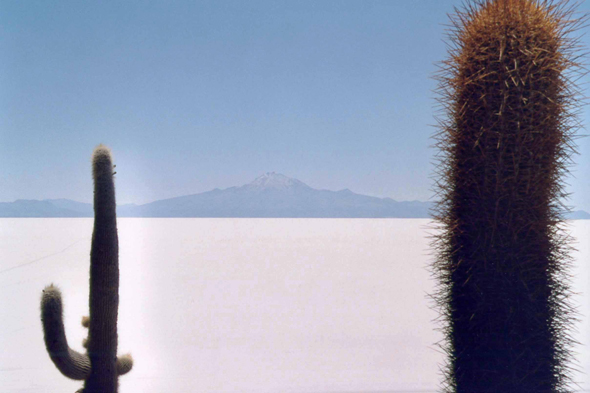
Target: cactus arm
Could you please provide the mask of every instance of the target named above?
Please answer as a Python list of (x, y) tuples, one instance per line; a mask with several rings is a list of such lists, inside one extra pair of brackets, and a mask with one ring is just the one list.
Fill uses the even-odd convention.
[(57, 287), (51, 285), (46, 287), (42, 294), (41, 305), (41, 317), (43, 326), (45, 345), (51, 359), (60, 372), (67, 377), (76, 380), (84, 380), (90, 375), (90, 360), (88, 356), (80, 353), (69, 348), (65, 334), (63, 319), (63, 310), (61, 292)]

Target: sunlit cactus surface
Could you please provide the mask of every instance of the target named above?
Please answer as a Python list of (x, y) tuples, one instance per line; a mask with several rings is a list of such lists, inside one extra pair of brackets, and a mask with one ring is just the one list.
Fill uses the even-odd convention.
[(570, 241), (563, 225), (564, 178), (571, 163), (578, 124), (579, 96), (575, 81), (580, 72), (578, 44), (574, 34), (584, 22), (569, 3), (531, 0), (470, 1), (452, 16), (449, 34), (449, 56), (438, 73), (440, 110), (439, 131), (436, 137), (438, 150), (437, 194), (434, 274), (440, 283), (435, 298), (439, 309), (445, 338), (441, 345), (448, 355), (444, 369), (444, 390), (463, 392), (543, 392), (568, 391), (571, 387), (570, 355), (572, 344), (570, 333), (574, 316), (568, 279)]

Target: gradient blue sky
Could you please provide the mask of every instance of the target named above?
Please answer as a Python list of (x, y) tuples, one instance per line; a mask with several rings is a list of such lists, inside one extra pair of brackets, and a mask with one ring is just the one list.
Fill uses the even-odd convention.
[[(346, 188), (359, 193), (402, 200), (427, 200), (432, 197), (432, 139), (435, 109), (435, 63), (447, 57), (443, 37), (448, 16), (462, 0), (310, 1), (58, 1), (0, 1), (0, 138), (0, 200), (63, 198), (91, 202), (90, 153), (99, 142), (112, 147), (117, 168), (118, 203), (139, 203), (244, 184), (267, 171), (275, 171), (300, 180), (313, 187), (335, 190)], [(572, 205), (590, 212), (590, 138), (581, 139), (573, 178), (569, 178)], [(590, 12), (588, 1), (578, 10)], [(588, 107), (581, 120), (586, 123)]]

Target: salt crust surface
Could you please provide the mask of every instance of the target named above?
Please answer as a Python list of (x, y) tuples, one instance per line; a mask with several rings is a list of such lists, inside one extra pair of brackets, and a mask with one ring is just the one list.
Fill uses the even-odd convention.
[[(436, 391), (440, 378), (438, 367), (443, 357), (434, 344), (440, 339), (427, 295), (434, 285), (426, 268), (431, 261), (428, 238), (430, 221), (414, 219), (181, 219), (119, 218), (120, 266), (119, 353), (132, 352), (135, 362), (133, 371), (120, 379), (120, 392), (299, 392), (303, 393)], [(4, 391), (59, 393), (78, 390), (82, 383), (68, 380), (59, 373), (45, 352), (40, 321), (39, 302), (42, 289), (52, 282), (60, 287), (64, 296), (65, 324), (70, 345), (81, 352), (85, 330), (80, 323), (81, 315), (87, 315), (89, 253), (93, 219), (79, 218), (0, 219), (0, 349), (0, 380)], [(571, 221), (572, 236), (577, 237), (574, 275), (577, 304), (582, 315), (576, 338), (586, 345), (590, 338), (590, 296), (590, 220)], [(590, 371), (590, 346), (578, 347), (578, 368)], [(575, 377), (586, 391), (590, 386), (590, 377), (580, 374)]]

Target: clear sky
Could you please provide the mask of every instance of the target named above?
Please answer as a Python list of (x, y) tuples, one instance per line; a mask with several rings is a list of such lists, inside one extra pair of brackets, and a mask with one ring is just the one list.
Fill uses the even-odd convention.
[[(432, 139), (435, 109), (435, 63), (447, 57), (443, 38), (449, 14), (462, 0), (308, 1), (63, 1), (0, 1), (0, 150), (0, 200), (63, 198), (91, 202), (90, 153), (99, 142), (112, 147), (117, 168), (118, 203), (140, 203), (248, 183), (265, 172), (274, 171), (299, 179), (312, 187), (335, 190), (346, 188), (358, 193), (401, 200), (427, 200), (432, 197)], [(590, 212), (590, 137), (579, 141), (579, 152), (569, 190), (575, 193), (569, 203)], [(588, 1), (578, 10), (590, 12)], [(583, 110), (585, 124), (589, 108)]]

